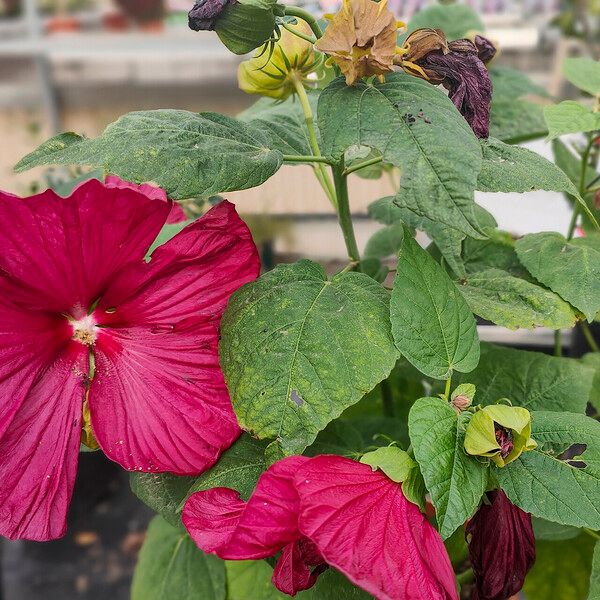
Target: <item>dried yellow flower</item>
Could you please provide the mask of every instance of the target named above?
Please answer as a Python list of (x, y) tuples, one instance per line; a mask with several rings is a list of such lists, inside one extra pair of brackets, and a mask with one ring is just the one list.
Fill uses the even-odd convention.
[[(250, 94), (259, 94), (280, 100), (284, 100), (294, 92), (299, 82), (303, 86), (308, 80), (308, 76), (316, 70), (321, 64), (321, 59), (315, 51), (311, 42), (298, 36), (286, 29), (282, 29), (280, 38), (271, 49), (268, 44), (258, 50), (253, 58), (240, 63), (238, 70), (238, 81), (240, 89)], [(304, 21), (300, 21), (296, 24), (287, 26), (297, 31), (304, 37), (310, 37), (312, 31)]]
[(352, 85), (362, 77), (377, 75), (382, 79), (384, 74), (392, 71), (396, 50), (397, 30), (400, 25), (387, 7), (387, 0), (382, 0), (378, 3), (371, 0), (343, 0), (343, 4), (339, 12), (334, 15), (322, 38), (317, 41), (314, 47), (330, 56), (345, 76), (347, 85)]

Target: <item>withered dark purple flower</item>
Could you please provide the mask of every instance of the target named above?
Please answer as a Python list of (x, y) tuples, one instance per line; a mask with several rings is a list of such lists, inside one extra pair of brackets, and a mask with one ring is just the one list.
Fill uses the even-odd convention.
[(531, 519), (531, 515), (512, 504), (503, 491), (496, 490), (487, 493), (490, 503), (483, 503), (466, 527), (466, 535), (469, 546), (469, 554), (475, 575), (475, 588), (473, 600), (505, 600), (521, 590), (527, 573), (535, 563), (535, 542)]
[(194, 6), (188, 14), (189, 26), (193, 31), (209, 30), (213, 30), (217, 19), (226, 7), (227, 5), (235, 3), (237, 0), (196, 0)]
[(496, 54), (497, 50), (490, 40), (480, 35), (476, 35), (474, 39), (474, 43), (477, 49), (478, 53), (478, 58), (486, 64), (492, 60)]

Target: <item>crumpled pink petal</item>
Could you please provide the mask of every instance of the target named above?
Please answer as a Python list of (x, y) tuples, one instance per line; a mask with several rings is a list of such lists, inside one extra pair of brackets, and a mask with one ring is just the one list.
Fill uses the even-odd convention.
[(314, 585), (319, 575), (328, 568), (315, 544), (304, 537), (296, 541), (289, 543), (284, 547), (281, 555), (274, 569), (272, 579), (273, 585), (279, 590), (293, 597), (299, 591), (308, 589)]
[(141, 261), (165, 222), (170, 210), (169, 203), (151, 202), (136, 190), (107, 188), (97, 180), (89, 180), (76, 188), (68, 198), (62, 198), (51, 190), (23, 200), (0, 192), (0, 277), (16, 284), (11, 299), (19, 307), (55, 313), (71, 313), (78, 306), (82, 317), (86, 308), (104, 292), (115, 273), (127, 265)]
[[(125, 181), (115, 175), (108, 175), (105, 179), (105, 186), (108, 188), (117, 188), (122, 189), (126, 188), (139, 191), (149, 198), (169, 202), (165, 191), (161, 188), (146, 183), (140, 185)], [(185, 213), (179, 204), (174, 202), (166, 222), (168, 224), (172, 224), (182, 222), (187, 220)]]
[(87, 384), (88, 358), (87, 348), (78, 343), (69, 341), (47, 370), (39, 376), (35, 384), (30, 390), (0, 440), (0, 535), (13, 539), (47, 540), (63, 536), (66, 528), (66, 516), (74, 484), (79, 452), (82, 421), (82, 408)]
[(262, 474), (253, 493), (246, 504), (236, 491), (226, 488), (218, 488), (197, 492), (189, 497), (184, 507), (182, 518), (184, 525), (199, 548), (227, 560), (258, 559), (273, 555), (289, 543), (298, 540), (301, 536), (297, 529), (298, 497), (293, 482), (297, 469), (311, 459), (301, 456), (292, 456), (277, 462)]
[(380, 600), (458, 600), (453, 570), (441, 538), (415, 505), (406, 500), (399, 485), (390, 480), (380, 471), (373, 472), (371, 467), (343, 457), (324, 455), (312, 459), (299, 469), (295, 479), (300, 501), (299, 530), (314, 542), (327, 563), (341, 571), (353, 582)]
[(128, 470), (169, 471), (178, 474), (197, 474), (213, 465), (223, 451), (241, 434), (218, 362), (218, 324), (230, 295), (240, 286), (256, 278), (260, 268), (258, 253), (247, 228), (230, 203), (222, 202), (154, 252), (149, 263), (140, 262), (122, 271), (104, 293), (95, 313), (101, 326), (95, 348), (96, 370), (89, 397), (92, 425), (97, 440), (106, 454)]

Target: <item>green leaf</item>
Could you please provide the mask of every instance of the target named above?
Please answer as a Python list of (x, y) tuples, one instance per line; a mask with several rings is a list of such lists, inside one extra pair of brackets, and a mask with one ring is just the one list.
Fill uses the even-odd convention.
[[(360, 82), (353, 86), (347, 86), (342, 78), (334, 80), (321, 94), (318, 106), (318, 116), (324, 154), (339, 158), (351, 146), (368, 146), (380, 151), (385, 161), (401, 168), (402, 175), (396, 203), (432, 220), (440, 222), (474, 237), (483, 237), (476, 217), (473, 193), (481, 163), (481, 149), (478, 141), (465, 120), (453, 104), (441, 90), (425, 81), (403, 73), (395, 73), (387, 76), (384, 84)], [(447, 154), (448, 144), (461, 148), (461, 152)], [(416, 115), (414, 124), (408, 121), (408, 114)], [(422, 111), (423, 117), (417, 115)]]
[[(485, 30), (485, 26), (475, 11), (467, 5), (461, 4), (437, 4), (427, 7), (419, 11), (410, 19), (406, 34), (420, 28), (438, 28), (443, 30), (449, 40), (452, 40), (464, 37), (471, 31), (477, 31), (481, 32)], [(403, 35), (401, 39), (404, 39), (408, 35)]]
[(178, 476), (168, 473), (149, 473), (133, 472), (129, 474), (130, 486), (134, 494), (145, 504), (154, 510), (172, 526), (177, 526), (181, 524), (181, 516), (180, 505), (187, 498), (189, 489), (196, 478), (188, 476)]
[(588, 366), (572, 359), (555, 357), (541, 353), (504, 347), (486, 343), (481, 343), (481, 359), (476, 369), (467, 375), (461, 375), (457, 380), (473, 383), (477, 389), (476, 403), (484, 405), (495, 404), (500, 398), (507, 398), (516, 406), (522, 406), (530, 410), (547, 410), (561, 412), (585, 413), (586, 406), (593, 384), (594, 370)]
[(226, 487), (234, 489), (239, 492), (243, 499), (248, 499), (253, 491), (260, 476), (268, 467), (264, 452), (267, 446), (265, 442), (254, 439), (249, 434), (243, 434), (229, 449), (222, 454), (218, 462), (209, 470), (197, 477), (187, 492), (187, 496), (195, 492), (210, 489), (216, 487)]
[(175, 223), (168, 223), (163, 226), (157, 237), (148, 250), (145, 257), (145, 261), (149, 259), (156, 248), (164, 244), (174, 237), (184, 228), (194, 221), (192, 220), (186, 220), (186, 221)]
[(407, 479), (412, 469), (417, 466), (415, 462), (407, 452), (395, 446), (386, 446), (367, 453), (361, 457), (360, 462), (371, 466), (374, 471), (380, 469), (390, 479), (397, 483), (401, 483)]
[(164, 600), (169, 597), (179, 600), (226, 600), (225, 563), (216, 557), (205, 554), (197, 548), (187, 533), (170, 525), (158, 515), (151, 521), (133, 578), (131, 600)]
[(444, 270), (427, 252), (423, 250), (407, 231), (400, 252), (390, 307), (393, 337), (399, 350), (407, 359), (424, 374), (439, 379), (448, 379), (454, 371), (469, 372), (475, 368), (479, 359), (479, 342), (475, 320), (466, 303)]
[(566, 174), (548, 160), (540, 155), (525, 148), (508, 145), (494, 138), (481, 141), (483, 153), (483, 164), (478, 180), (478, 189), (485, 192), (526, 192), (534, 190), (542, 190), (566, 192), (577, 196), (577, 190)]
[(588, 591), (594, 542), (588, 535), (580, 534), (577, 538), (560, 541), (536, 541), (536, 561), (525, 582), (524, 591), (528, 600), (586, 600)]
[[(227, 600), (289, 600), (289, 596), (280, 592), (272, 585), (271, 580), (273, 569), (264, 561), (230, 561), (226, 562), (228, 591)], [(308, 590), (299, 593), (294, 597), (300, 600), (372, 600), (372, 596), (354, 586), (340, 573), (330, 568), (318, 577), (316, 585)]]
[(253, 490), (260, 475), (268, 467), (264, 455), (266, 444), (253, 439), (247, 434), (243, 434), (228, 450), (223, 453), (216, 465), (198, 477), (177, 476), (167, 473), (143, 473), (135, 472), (130, 474), (131, 489), (139, 499), (173, 525), (180, 525), (182, 505), (191, 493), (213, 487), (227, 487), (237, 490), (244, 498), (248, 498)]
[(577, 537), (582, 532), (579, 528), (563, 525), (535, 517), (533, 517), (532, 520), (533, 527), (536, 540), (556, 541), (567, 540)]
[(499, 269), (490, 268), (469, 275), (466, 282), (457, 285), (472, 311), (477, 315), (498, 325), (512, 329), (523, 328), (530, 329), (541, 326), (553, 329), (574, 327), (576, 319), (574, 312), (567, 302), (551, 291)]
[(354, 272), (341, 273), (328, 280), (322, 267), (307, 260), (293, 264), (280, 266), (234, 293), (223, 318), (220, 351), (221, 364), (240, 425), (261, 438), (277, 438), (286, 453), (300, 452), (314, 441), (317, 433), (349, 406), (355, 403), (390, 373), (398, 357), (391, 335), (389, 319), (389, 293), (367, 275)]
[(584, 313), (588, 321), (592, 322), (600, 308), (600, 239), (594, 235), (567, 241), (561, 234), (552, 232), (543, 232), (535, 234), (528, 234), (516, 242), (516, 250), (520, 260), (534, 277)]
[(366, 258), (385, 258), (391, 256), (395, 256), (399, 250), (402, 244), (404, 228), (403, 222), (398, 221), (375, 232), (368, 240), (363, 255)]
[(440, 534), (445, 539), (451, 536), (454, 531), (473, 515), (485, 491), (487, 482), (487, 467), (464, 452), (464, 436), (467, 414), (458, 415), (447, 402), (439, 398), (421, 398), (413, 406), (409, 414), (409, 431), (416, 458), (435, 507)]
[(483, 240), (465, 239), (463, 246), (463, 258), (466, 271), (470, 274), (477, 273), (492, 268), (503, 270), (511, 275), (525, 279), (529, 279), (530, 275), (520, 262), (515, 250), (515, 245), (510, 234), (496, 230), (489, 233), (494, 239)]
[(562, 69), (567, 80), (580, 89), (587, 92), (592, 95), (596, 95), (600, 94), (600, 62), (587, 57), (580, 57), (576, 58), (569, 58), (565, 59)]
[(600, 129), (600, 113), (595, 113), (589, 108), (575, 101), (564, 101), (556, 105), (552, 105), (544, 107), (544, 115), (548, 128), (548, 138), (551, 139), (570, 133), (588, 132)]
[[(500, 485), (514, 504), (537, 517), (567, 525), (600, 529), (600, 423), (581, 414), (538, 411), (532, 414), (532, 437), (539, 444), (536, 449), (523, 453), (520, 457), (503, 468), (493, 468), (493, 472)], [(566, 449), (574, 444), (586, 445), (586, 450), (573, 463), (557, 458), (550, 450), (559, 446)], [(548, 452), (543, 451), (548, 446)]]
[[(292, 97), (283, 102), (266, 98), (262, 98), (237, 117), (242, 121), (250, 123), (255, 127), (269, 132), (271, 139), (271, 149), (279, 151), (283, 154), (304, 156), (313, 154), (310, 144), (303, 112), (300, 103)], [(316, 113), (319, 94), (315, 92), (309, 92), (308, 97), (314, 113)]]
[(272, 141), (268, 134), (249, 124), (215, 113), (195, 113), (179, 110), (156, 110), (129, 113), (108, 126), (99, 137), (92, 139), (79, 138), (73, 134), (63, 134), (49, 140), (19, 162), (15, 170), (20, 171), (46, 164), (76, 164), (100, 167), (129, 181), (140, 183), (153, 181), (165, 190), (170, 198), (177, 199), (209, 195), (258, 186), (272, 176), (282, 164), (282, 156), (279, 151), (271, 149)]
[(600, 600), (600, 545), (597, 541), (594, 548), (590, 580), (588, 600)]
[(589, 397), (589, 401), (598, 414), (600, 411), (600, 354), (593, 352), (585, 355), (580, 360), (584, 365), (592, 369), (594, 373), (593, 382)]
[(244, 55), (257, 48), (273, 36), (275, 25), (275, 15), (273, 10), (277, 0), (241, 0), (227, 5), (216, 21), (215, 30), (221, 41), (232, 53), (239, 55)]
[(364, 442), (361, 433), (348, 421), (341, 419), (333, 421), (322, 431), (318, 435), (314, 443), (306, 450), (305, 454), (309, 456), (316, 456), (320, 454), (334, 454), (344, 456), (351, 456), (360, 454), (364, 448)]
[(545, 122), (542, 106), (525, 100), (513, 98), (509, 99), (500, 97), (493, 99), (491, 107), (490, 124), (490, 135), (508, 144), (516, 144), (546, 136), (548, 129)]
[(492, 64), (489, 70), (493, 85), (493, 98), (511, 101), (515, 99), (528, 95), (534, 95), (542, 97), (549, 97), (548, 91), (533, 82), (530, 78), (520, 71), (509, 67)]

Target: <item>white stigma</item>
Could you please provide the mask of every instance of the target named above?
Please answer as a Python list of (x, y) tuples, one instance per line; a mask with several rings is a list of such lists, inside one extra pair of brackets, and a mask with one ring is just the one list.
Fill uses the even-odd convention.
[(73, 329), (73, 339), (76, 340), (85, 345), (92, 346), (96, 341), (98, 329), (93, 315), (87, 315), (77, 320), (72, 320), (70, 323)]

